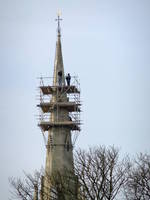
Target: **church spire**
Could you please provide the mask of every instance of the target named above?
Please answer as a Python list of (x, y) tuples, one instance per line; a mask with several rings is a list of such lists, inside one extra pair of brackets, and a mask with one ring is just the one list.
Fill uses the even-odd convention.
[(57, 35), (56, 50), (55, 57), (54, 68), (53, 83), (54, 86), (58, 85), (58, 73), (61, 72), (62, 74), (62, 84), (65, 85), (65, 80), (64, 71), (63, 60), (61, 46), (61, 33), (60, 22), (62, 19), (60, 18), (60, 14), (58, 14), (57, 19), (54, 20), (56, 20), (58, 24), (57, 25)]
[[(80, 93), (79, 88), (78, 81), (72, 81), (71, 85), (67, 83), (65, 86), (65, 81), (63, 61), (61, 46), (60, 16), (59, 14), (56, 20), (58, 24), (57, 31), (56, 51), (55, 58), (53, 80), (53, 85), (44, 85), (43, 79), (40, 88), (40, 104), (38, 105), (41, 109), (39, 125), (43, 132), (48, 132), (46, 139), (45, 137), (47, 151), (46, 152), (46, 158), (45, 173), (42, 182), (41, 187), (41, 191), (37, 191), (35, 187), (35, 200), (37, 199), (38, 192), (40, 192), (41, 200), (50, 200), (52, 196), (59, 200), (62, 194), (57, 190), (53, 186), (51, 181), (48, 176), (55, 175), (56, 172), (66, 176), (66, 170), (73, 175), (73, 181), (74, 179), (73, 152), (73, 146), (76, 139), (72, 140), (72, 132), (76, 131), (80, 131), (80, 122), (79, 118), (80, 108)], [(75, 182), (71, 181), (67, 188), (74, 193), (77, 187)], [(65, 192), (64, 198), (69, 200), (70, 196)], [(76, 200), (76, 193), (74, 198), (71, 193), (72, 200)], [(43, 98), (46, 96), (48, 98)]]

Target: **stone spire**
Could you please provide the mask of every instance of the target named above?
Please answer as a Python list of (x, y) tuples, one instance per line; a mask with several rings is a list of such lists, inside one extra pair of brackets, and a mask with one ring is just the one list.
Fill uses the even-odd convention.
[(54, 68), (53, 81), (53, 86), (57, 86), (58, 84), (58, 73), (61, 72), (62, 72), (62, 85), (65, 85), (65, 80), (64, 71), (63, 60), (61, 46), (61, 35), (60, 20), (63, 20), (59, 17), (61, 16), (58, 14), (58, 18), (55, 20), (58, 22), (57, 33), (56, 51), (55, 56)]
[[(53, 80), (53, 85), (47, 86), (43, 84), (43, 85), (39, 87), (44, 98), (45, 94), (49, 99), (45, 101), (42, 97), (39, 107), (40, 107), (42, 111), (41, 118), (39, 125), (43, 132), (47, 132), (46, 151), (46, 156), (45, 173), (42, 181), (40, 194), (41, 200), (50, 200), (49, 196), (51, 195), (51, 185), (49, 177), (50, 176), (58, 172), (63, 175), (65, 175), (66, 169), (74, 175), (73, 154), (72, 131), (80, 131), (79, 112), (80, 114), (80, 92), (74, 82), (72, 80), (71, 84), (65, 84), (65, 79), (63, 61), (61, 45), (61, 39), (60, 20), (60, 16), (59, 14), (56, 20), (58, 22), (57, 33), (56, 51), (55, 58)], [(70, 187), (74, 189), (76, 188), (74, 184)], [(35, 199), (37, 198), (35, 192)], [(72, 198), (73, 200), (77, 198)], [(43, 192), (44, 190), (44, 196)], [(71, 198), (65, 198), (70, 199)]]
[[(62, 123), (70, 121), (68, 108), (66, 107), (58, 105), (61, 103), (68, 103), (67, 95), (66, 92), (66, 88), (63, 92), (63, 88), (65, 84), (65, 79), (63, 62), (61, 46), (61, 41), (60, 20), (61, 20), (59, 14), (57, 20), (58, 22), (57, 35), (56, 50), (54, 67), (53, 82), (53, 86), (56, 86), (56, 90), (52, 95), (52, 99), (51, 97), (50, 103), (54, 105), (50, 112), (51, 112), (50, 116), (49, 123), (58, 123), (61, 125), (49, 128), (48, 133), (47, 147), (46, 164), (45, 170), (47, 174), (51, 175), (53, 172), (58, 171), (62, 171), (66, 168), (73, 171), (73, 154), (72, 149), (71, 132), (71, 128), (66, 125), (64, 126)], [(62, 74), (62, 82), (61, 86), (58, 82), (59, 82), (59, 78), (58, 74), (61, 70)], [(68, 144), (70, 149), (67, 152), (66, 145)]]

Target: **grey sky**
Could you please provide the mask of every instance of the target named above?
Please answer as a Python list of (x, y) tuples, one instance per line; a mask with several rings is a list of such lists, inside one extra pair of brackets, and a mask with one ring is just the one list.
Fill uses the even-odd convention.
[(138, 152), (150, 152), (150, 108), (149, 104), (150, 100), (150, 0), (82, 0), (70, 1), (64, 0), (58, 1), (46, 0), (42, 1), (38, 0), (0, 0), (0, 65), (1, 69), (0, 88), (1, 95), (0, 102), (0, 120), (1, 124), (0, 129), (1, 138), (0, 143), (0, 154), (1, 158), (0, 171), (0, 199), (7, 200), (9, 195), (8, 176), (22, 176), (22, 170), (30, 172), (40, 168), (45, 162), (45, 150), (42, 135), (37, 125), (36, 115), (38, 114), (36, 106), (38, 102), (36, 99), (38, 82), (36, 78), (42, 74), (48, 76), (52, 76), (53, 72), (56, 38), (56, 24), (54, 20), (58, 9), (62, 11), (63, 22), (62, 23), (62, 47), (65, 71), (74, 74), (78, 74), (80, 78), (83, 105), (83, 109), (82, 117), (84, 124), (76, 145), (77, 147), (86, 148), (92, 145), (114, 145), (120, 147), (123, 154), (127, 153), (134, 155)]

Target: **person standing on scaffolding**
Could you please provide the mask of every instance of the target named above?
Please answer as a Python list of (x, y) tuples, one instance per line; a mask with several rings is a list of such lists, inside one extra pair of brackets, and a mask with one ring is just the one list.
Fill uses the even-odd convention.
[(70, 86), (71, 77), (69, 73), (68, 73), (66, 77), (67, 85)]
[(62, 86), (62, 71), (59, 71), (58, 74), (58, 82), (59, 86)]

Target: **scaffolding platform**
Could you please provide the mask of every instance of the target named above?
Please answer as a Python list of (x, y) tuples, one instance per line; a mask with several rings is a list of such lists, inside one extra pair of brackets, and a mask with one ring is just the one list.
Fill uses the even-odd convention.
[(80, 103), (72, 102), (53, 102), (55, 103), (51, 102), (49, 103), (47, 102), (42, 102), (36, 106), (40, 107), (42, 109), (43, 113), (45, 113), (53, 111), (55, 109), (64, 108), (68, 110), (68, 112), (78, 112), (82, 111), (80, 109), (81, 104)]
[(65, 92), (69, 94), (74, 93), (80, 93), (79, 89), (74, 85), (70, 85), (72, 86), (40, 86), (41, 92), (42, 90), (43, 95), (51, 95), (57, 92), (57, 91), (61, 91), (62, 93)]
[(81, 130), (81, 124), (80, 115), (81, 111), (80, 90), (80, 85), (79, 80), (77, 76), (72, 76), (71, 79), (71, 84), (70, 86), (63, 84), (65, 85), (59, 86), (58, 83), (54, 87), (53, 82), (53, 77), (40, 77), (40, 85), (38, 86), (39, 92), (38, 100), (39, 100), (38, 106), (39, 110), (38, 120), (38, 125), (41, 129), (44, 139), (46, 145), (47, 143), (47, 135), (49, 134), (45, 133), (53, 128), (57, 128), (61, 130), (69, 129), (71, 134), (72, 134), (72, 143), (74, 147), (74, 145)]
[(73, 131), (80, 131), (80, 126), (79, 128), (80, 122), (68, 121), (57, 122), (43, 121), (39, 121), (41, 122), (37, 125), (41, 127), (42, 131), (48, 131), (50, 128), (55, 127), (67, 127), (71, 129)]

